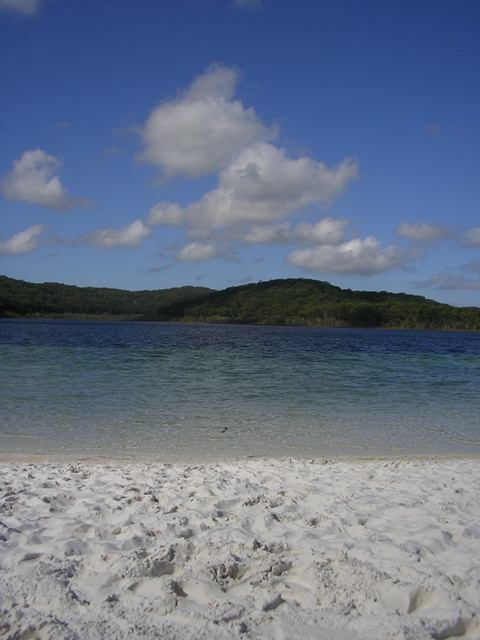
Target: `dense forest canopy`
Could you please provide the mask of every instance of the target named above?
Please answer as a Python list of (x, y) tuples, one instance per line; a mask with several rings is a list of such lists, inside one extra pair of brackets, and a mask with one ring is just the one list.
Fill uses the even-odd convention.
[(155, 318), (162, 308), (173, 303), (195, 298), (212, 291), (208, 288), (191, 286), (151, 291), (131, 291), (108, 288), (81, 287), (56, 283), (35, 284), (0, 276), (0, 317), (69, 317), (135, 319)]
[(480, 330), (480, 307), (457, 308), (418, 296), (401, 293), (354, 291), (338, 287), (322, 281), (298, 278), (275, 280), (233, 287), (220, 291), (199, 287), (183, 287), (153, 291), (131, 291), (103, 288), (79, 287), (55, 283), (35, 284), (0, 276), (0, 317), (104, 318), (171, 321), (307, 325), (334, 327), (432, 328), (439, 329)]

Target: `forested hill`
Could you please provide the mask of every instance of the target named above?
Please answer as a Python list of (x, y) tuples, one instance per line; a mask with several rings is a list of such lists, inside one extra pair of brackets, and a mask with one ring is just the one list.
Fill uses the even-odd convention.
[(132, 292), (116, 289), (81, 287), (53, 283), (33, 284), (0, 276), (0, 317), (49, 317), (106, 318), (171, 321), (309, 325), (332, 327), (375, 327), (480, 330), (480, 307), (459, 308), (429, 300), (421, 296), (383, 292), (354, 291), (337, 287), (326, 282), (308, 279), (283, 279), (233, 287), (220, 291), (199, 287), (184, 287), (153, 291)]
[(383, 292), (355, 291), (338, 287), (325, 282), (300, 278), (275, 280), (234, 287), (208, 294), (200, 298), (169, 306), (162, 310), (159, 319), (192, 321), (264, 324), (295, 324), (331, 327), (367, 327), (424, 328), (480, 330), (480, 307), (459, 308), (429, 300), (421, 296)]
[(0, 317), (23, 317), (96, 318), (139, 319), (156, 318), (164, 306), (198, 297), (213, 291), (207, 288), (189, 286), (151, 291), (131, 291), (109, 288), (80, 287), (56, 283), (35, 284), (0, 276)]

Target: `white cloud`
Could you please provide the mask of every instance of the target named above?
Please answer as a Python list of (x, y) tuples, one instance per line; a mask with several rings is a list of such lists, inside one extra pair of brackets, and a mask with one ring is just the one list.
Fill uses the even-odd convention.
[[(160, 202), (151, 209), (147, 220), (148, 224), (184, 225), (190, 227), (190, 235), (209, 235), (213, 229), (244, 225), (268, 225), (313, 204), (329, 206), (351, 181), (359, 176), (355, 159), (346, 158), (336, 166), (330, 167), (320, 161), (304, 156), (293, 158), (288, 156), (286, 151), (266, 141), (272, 132), (259, 121), (253, 109), (247, 109), (238, 101), (233, 100), (237, 77), (236, 71), (216, 64), (194, 80), (186, 92), (177, 99), (161, 104), (151, 113), (142, 130), (145, 146), (140, 158), (161, 168), (167, 175), (184, 174), (192, 177), (218, 171), (218, 187), (204, 194), (201, 199), (182, 208), (176, 203)], [(299, 229), (299, 237), (316, 235), (316, 241), (334, 244), (342, 241), (345, 222), (329, 219), (316, 225)], [(278, 230), (256, 228), (246, 232), (246, 242), (260, 242), (261, 234), (270, 242), (285, 240), (284, 233), (278, 234)]]
[(183, 247), (177, 254), (177, 259), (184, 261), (202, 261), (211, 259), (223, 254), (213, 243), (204, 243), (192, 242)]
[(138, 219), (120, 229), (107, 228), (94, 231), (88, 234), (82, 238), (82, 242), (108, 248), (119, 247), (136, 247), (151, 233), (151, 229), (142, 221)]
[(59, 159), (39, 149), (24, 152), (21, 157), (13, 162), (13, 168), (3, 179), (1, 185), (3, 195), (9, 200), (24, 202), (61, 211), (69, 209), (81, 203), (79, 198), (70, 198), (56, 173), (63, 164)]
[(356, 274), (367, 275), (378, 273), (401, 266), (406, 263), (407, 255), (391, 244), (383, 248), (377, 239), (371, 235), (363, 239), (357, 238), (338, 245), (329, 245), (319, 246), (293, 251), (287, 258), (289, 264), (302, 269), (322, 273)]
[(295, 230), (296, 237), (306, 242), (324, 245), (335, 245), (341, 243), (345, 237), (345, 229), (348, 225), (350, 221), (343, 219), (336, 219), (327, 217), (313, 224), (302, 223), (297, 226)]
[(480, 248), (480, 226), (471, 229), (466, 232), (464, 237), (464, 241), (468, 246), (476, 248)]
[(306, 157), (294, 159), (288, 158), (285, 151), (267, 143), (258, 143), (245, 150), (226, 168), (220, 172), (218, 187), (204, 195), (201, 200), (188, 206), (185, 210), (186, 221), (193, 226), (207, 228), (217, 228), (246, 223), (261, 224), (283, 218), (311, 204), (319, 204), (328, 205), (344, 190), (349, 182), (357, 177), (358, 171), (356, 162), (350, 158), (345, 159), (336, 167), (330, 168), (323, 163)]
[(289, 222), (281, 223), (275, 223), (264, 225), (254, 225), (247, 231), (243, 237), (244, 242), (255, 244), (276, 244), (285, 243), (297, 239), (313, 244), (324, 245), (335, 245), (341, 243), (345, 238), (345, 229), (348, 225), (350, 221), (343, 219), (335, 219), (330, 217), (326, 217), (313, 224), (305, 223), (301, 223), (292, 229)]
[(15, 11), (24, 15), (35, 15), (39, 8), (40, 4), (39, 0), (0, 0), (0, 10), (10, 10)]
[(32, 225), (24, 230), (15, 234), (10, 238), (0, 243), (0, 255), (11, 255), (27, 253), (32, 251), (37, 247), (40, 234), (43, 232), (43, 226), (39, 225)]
[(150, 209), (147, 219), (147, 223), (151, 225), (160, 225), (179, 226), (183, 224), (184, 220), (184, 212), (178, 204), (173, 203), (159, 202)]
[(255, 225), (251, 227), (243, 237), (244, 242), (252, 244), (280, 244), (290, 241), (291, 235), (290, 225), (289, 222), (266, 225)]
[(450, 231), (443, 226), (426, 223), (401, 223), (396, 231), (397, 236), (406, 238), (412, 242), (432, 246), (436, 245), (450, 235)]
[(150, 114), (141, 130), (144, 147), (138, 158), (142, 161), (158, 167), (167, 175), (185, 175), (196, 177), (214, 172), (229, 164), (235, 155), (254, 142), (271, 137), (272, 133), (260, 121), (252, 108), (245, 108), (240, 101), (232, 99), (237, 81), (237, 72), (233, 69), (219, 65), (214, 65), (196, 79), (185, 93), (176, 99), (159, 104)]
[(209, 66), (205, 72), (194, 79), (185, 93), (182, 100), (194, 102), (198, 100), (208, 100), (213, 99), (229, 101), (233, 98), (238, 78), (237, 71), (233, 68), (215, 64)]

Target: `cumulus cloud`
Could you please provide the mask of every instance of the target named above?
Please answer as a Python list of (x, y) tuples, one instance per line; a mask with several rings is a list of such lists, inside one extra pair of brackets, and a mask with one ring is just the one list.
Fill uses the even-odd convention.
[(476, 248), (480, 248), (480, 226), (471, 229), (466, 232), (464, 238), (464, 243), (468, 246)]
[(431, 246), (437, 245), (443, 240), (450, 236), (450, 231), (443, 226), (426, 223), (401, 223), (396, 231), (397, 236), (405, 238), (415, 243)]
[[(233, 98), (237, 80), (236, 70), (215, 64), (193, 81), (188, 89), (176, 99), (159, 105), (150, 115), (141, 131), (145, 145), (140, 158), (159, 167), (168, 175), (184, 174), (193, 177), (212, 172), (218, 172), (217, 186), (195, 202), (183, 207), (175, 203), (160, 202), (150, 210), (146, 223), (154, 225), (188, 226), (191, 237), (207, 237), (218, 228), (255, 226), (244, 235), (245, 242), (270, 242), (285, 241), (288, 234), (286, 227), (271, 227), (272, 224), (310, 205), (329, 206), (351, 181), (358, 177), (358, 166), (354, 159), (346, 158), (336, 166), (328, 166), (323, 162), (305, 156), (293, 157), (267, 139), (273, 133), (260, 122), (253, 109), (246, 109), (241, 102)], [(315, 242), (335, 244), (343, 240), (343, 229), (346, 222), (328, 220), (316, 226), (311, 225), (299, 230), (299, 237), (315, 235)]]
[(323, 163), (307, 157), (289, 158), (284, 150), (267, 143), (258, 143), (241, 152), (230, 165), (220, 172), (218, 187), (207, 193), (197, 202), (190, 205), (184, 209), (185, 222), (192, 226), (212, 229), (241, 224), (256, 224), (269, 223), (287, 216), (311, 204), (328, 205), (344, 190), (349, 182), (357, 177), (358, 171), (356, 162), (350, 158), (343, 160), (338, 166), (331, 168)]
[(202, 261), (211, 259), (222, 255), (222, 253), (218, 247), (216, 247), (214, 243), (207, 243), (193, 242), (186, 245), (180, 250), (176, 256), (178, 260), (187, 261)]
[(206, 72), (195, 79), (186, 92), (176, 99), (161, 103), (152, 111), (141, 129), (144, 147), (139, 156), (140, 161), (153, 165), (161, 169), (167, 176), (182, 175), (196, 177), (217, 171), (228, 164), (236, 154), (254, 142), (270, 137), (273, 133), (261, 123), (253, 108), (245, 108), (241, 102), (233, 99), (238, 73), (233, 69), (218, 64), (208, 68)]
[(184, 220), (184, 212), (178, 204), (173, 203), (159, 202), (150, 209), (147, 219), (147, 223), (151, 225), (160, 225), (179, 226), (183, 224)]
[(21, 157), (13, 162), (13, 168), (3, 179), (1, 185), (2, 193), (8, 200), (24, 202), (61, 211), (67, 210), (81, 203), (81, 199), (69, 197), (56, 172), (61, 168), (62, 162), (57, 158), (44, 152), (40, 149), (25, 151)]
[(15, 234), (8, 239), (0, 243), (0, 255), (12, 255), (28, 253), (34, 250), (38, 245), (39, 237), (43, 231), (43, 226), (39, 225), (33, 225), (28, 227), (24, 230)]
[(322, 273), (352, 274), (369, 275), (381, 272), (401, 266), (406, 263), (407, 255), (396, 247), (392, 245), (382, 247), (378, 240), (371, 235), (363, 239), (358, 238), (336, 245), (322, 245), (293, 251), (286, 259), (293, 266), (306, 270)]
[(251, 227), (243, 237), (244, 242), (251, 244), (279, 244), (289, 242), (291, 238), (291, 231), (289, 222), (266, 225), (255, 225)]
[(315, 223), (311, 224), (303, 223), (298, 225), (295, 230), (296, 237), (306, 242), (324, 245), (335, 245), (341, 243), (345, 237), (345, 229), (348, 225), (349, 221), (345, 219), (336, 219), (327, 217)]
[(141, 220), (138, 219), (120, 229), (109, 228), (96, 230), (88, 234), (81, 239), (81, 242), (108, 248), (119, 247), (136, 247), (151, 233), (151, 229)]
[(17, 12), (24, 15), (31, 16), (36, 14), (39, 8), (40, 4), (39, 0), (0, 0), (0, 10), (9, 10)]
[(335, 219), (330, 217), (326, 217), (312, 224), (306, 223), (302, 223), (292, 228), (289, 222), (279, 223), (275, 223), (264, 225), (254, 225), (243, 235), (243, 240), (248, 243), (257, 244), (277, 244), (289, 242), (298, 239), (312, 244), (323, 245), (333, 245), (340, 244), (345, 238), (345, 229), (348, 225), (350, 221), (343, 219)]

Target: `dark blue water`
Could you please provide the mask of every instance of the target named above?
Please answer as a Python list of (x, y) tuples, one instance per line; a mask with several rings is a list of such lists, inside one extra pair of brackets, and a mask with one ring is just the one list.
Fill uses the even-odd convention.
[(0, 321), (0, 450), (4, 453), (63, 455), (150, 457), (161, 459), (218, 459), (236, 456), (424, 454), (480, 453), (480, 334), (445, 332), (326, 329), (283, 327), (7, 320)]

